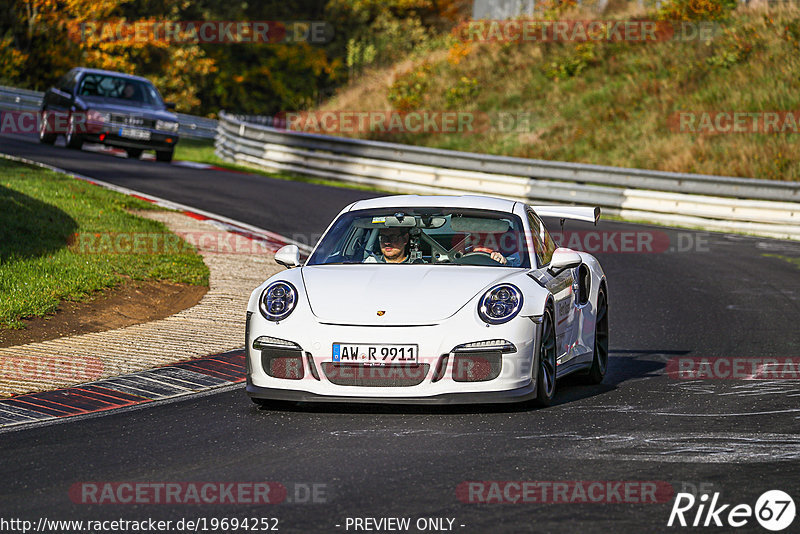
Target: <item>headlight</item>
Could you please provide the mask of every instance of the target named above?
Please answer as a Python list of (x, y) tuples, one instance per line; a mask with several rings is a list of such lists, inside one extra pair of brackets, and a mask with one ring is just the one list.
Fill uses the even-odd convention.
[(101, 112), (94, 110), (89, 109), (86, 114), (87, 121), (92, 122), (110, 122), (111, 118), (110, 113), (106, 112)]
[(262, 314), (267, 320), (274, 321), (279, 321), (284, 319), (290, 315), (295, 307), (297, 300), (297, 292), (293, 285), (287, 282), (281, 281), (271, 283), (263, 292), (259, 301), (259, 307)]
[(515, 317), (521, 309), (523, 298), (521, 291), (515, 286), (508, 284), (501, 284), (490, 289), (484, 294), (479, 303), (478, 312), (481, 319), (486, 322), (492, 324), (501, 324), (509, 321)]
[(172, 132), (177, 132), (179, 127), (179, 123), (177, 122), (157, 120), (155, 126), (156, 130), (160, 130)]

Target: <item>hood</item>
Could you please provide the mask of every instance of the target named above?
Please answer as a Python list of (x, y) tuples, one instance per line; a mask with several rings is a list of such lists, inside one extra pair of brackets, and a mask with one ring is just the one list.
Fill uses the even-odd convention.
[(101, 111), (121, 114), (126, 115), (139, 116), (150, 119), (177, 122), (177, 115), (162, 108), (157, 108), (145, 106), (141, 104), (135, 105), (129, 105), (119, 99), (108, 98), (92, 96), (83, 96), (79, 97), (87, 108)]
[[(312, 312), (322, 322), (338, 324), (379, 325), (412, 325), (435, 324), (452, 316), (474, 297), (495, 283), (514, 274), (519, 270), (500, 267), (362, 264), (358, 265), (337, 265), (302, 267), (302, 276)], [(383, 316), (376, 315), (379, 310), (386, 312)]]

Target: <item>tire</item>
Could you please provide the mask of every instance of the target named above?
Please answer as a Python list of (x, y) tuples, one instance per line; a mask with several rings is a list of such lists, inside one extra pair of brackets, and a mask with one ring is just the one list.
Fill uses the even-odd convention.
[(595, 338), (593, 358), (592, 364), (588, 372), (585, 376), (585, 382), (591, 384), (601, 384), (607, 372), (608, 360), (609, 337), (608, 332), (608, 309), (607, 298), (603, 289), (601, 288), (597, 301), (597, 309), (595, 327)]
[(156, 151), (156, 160), (160, 162), (166, 162), (168, 163), (172, 161), (174, 152), (172, 149), (167, 151)]
[(536, 394), (535, 403), (540, 406), (550, 406), (555, 395), (556, 387), (556, 344), (555, 327), (552, 309), (548, 307), (543, 315), (541, 333), (541, 340), (539, 344), (539, 353), (536, 360), (538, 365), (537, 371)]
[(51, 132), (47, 133), (48, 125), (48, 114), (46, 110), (42, 110), (40, 118), (39, 139), (40, 143), (45, 144), (53, 145), (55, 143), (57, 136), (56, 134)]
[(68, 123), (67, 130), (65, 134), (67, 148), (79, 150), (83, 147), (84, 140), (83, 136), (74, 132), (74, 127), (73, 118), (71, 114)]
[(139, 159), (143, 153), (143, 149), (139, 149), (127, 148), (125, 150), (127, 154), (128, 158), (135, 159)]

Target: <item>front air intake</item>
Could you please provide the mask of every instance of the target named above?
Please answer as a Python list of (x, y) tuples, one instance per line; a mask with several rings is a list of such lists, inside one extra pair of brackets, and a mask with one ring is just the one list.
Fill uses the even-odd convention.
[(408, 365), (394, 364), (378, 366), (370, 366), (359, 364), (341, 364), (324, 361), (321, 365), (326, 378), (335, 385), (348, 386), (379, 387), (406, 387), (418, 385), (424, 380), (430, 370), (430, 364)]
[(265, 373), (271, 377), (292, 380), (301, 380), (304, 376), (304, 371), (302, 359), (304, 355), (300, 349), (269, 347), (261, 351), (261, 362)]
[(479, 382), (493, 380), (499, 376), (502, 366), (502, 353), (499, 351), (476, 351), (468, 353), (458, 353), (454, 354), (452, 377), (455, 382)]

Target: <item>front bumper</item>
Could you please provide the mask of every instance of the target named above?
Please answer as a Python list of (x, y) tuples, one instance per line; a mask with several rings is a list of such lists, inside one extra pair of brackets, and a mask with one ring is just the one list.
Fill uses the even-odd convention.
[(94, 142), (116, 147), (148, 150), (165, 151), (172, 151), (180, 139), (177, 132), (173, 133), (157, 130), (150, 128), (131, 128), (129, 129), (145, 132), (149, 132), (149, 139), (137, 139), (121, 136), (121, 129), (129, 127), (113, 124), (88, 122), (87, 130), (83, 138), (88, 142)]
[[(539, 318), (519, 316), (506, 324), (485, 326), (471, 308), (467, 307), (441, 324), (424, 326), (401, 326), (367, 327), (324, 324), (298, 310), (287, 320), (278, 324), (267, 321), (257, 312), (249, 314), (247, 333), (247, 393), (254, 398), (311, 402), (395, 403), (404, 404), (460, 404), (521, 402), (535, 396), (534, 366), (539, 336)], [(361, 367), (354, 371), (343, 370), (338, 376), (331, 376), (325, 369), (330, 369), (333, 343), (396, 344), (418, 344), (420, 365), (416, 372), (399, 373), (406, 378), (420, 377), (401, 385), (391, 382), (397, 375), (383, 367)], [(463, 356), (473, 356), (453, 350), (462, 344), (500, 338), (514, 344), (517, 351), (499, 354), (501, 362), (498, 374), (492, 373), (474, 380), (464, 380)], [(253, 341), (263, 335), (295, 343), (298, 372), (288, 379), (270, 375), (267, 353), (253, 348)], [(372, 380), (346, 383), (343, 379), (364, 374)], [(384, 376), (387, 383), (374, 384)]]
[(343, 403), (415, 404), (436, 405), (481, 404), (512, 403), (528, 401), (536, 396), (535, 384), (531, 382), (527, 385), (513, 390), (476, 392), (446, 393), (428, 396), (410, 397), (349, 396), (345, 397), (333, 395), (326, 395), (297, 390), (258, 387), (248, 383), (246, 387), (247, 394), (253, 398), (284, 401), (302, 402)]

